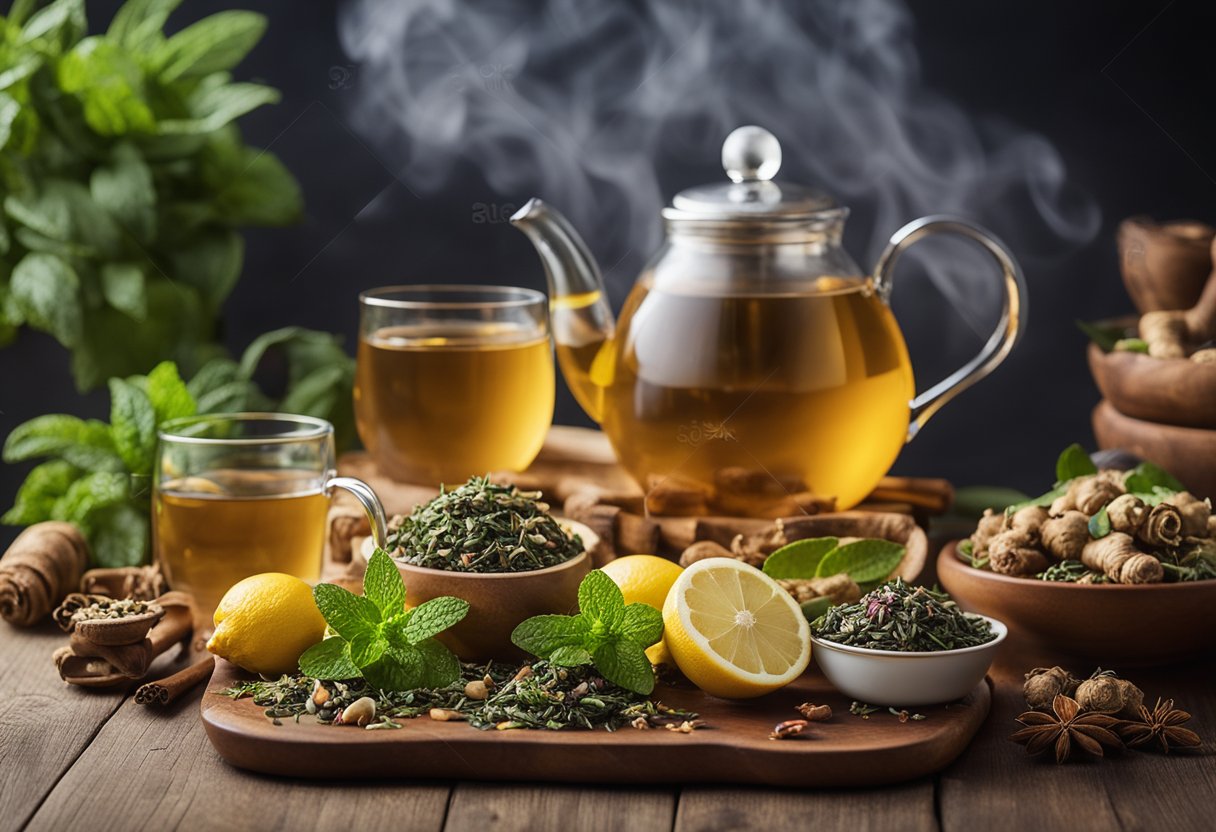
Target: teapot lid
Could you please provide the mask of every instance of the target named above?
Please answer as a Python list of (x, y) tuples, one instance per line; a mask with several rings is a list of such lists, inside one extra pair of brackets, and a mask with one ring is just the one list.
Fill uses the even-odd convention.
[(806, 186), (772, 181), (782, 162), (782, 151), (777, 138), (770, 132), (759, 126), (750, 125), (737, 128), (728, 135), (722, 146), (722, 165), (731, 181), (698, 186), (681, 191), (673, 199), (672, 208), (706, 219), (758, 219), (766, 216), (783, 217), (812, 214), (838, 207), (836, 202), (830, 195)]

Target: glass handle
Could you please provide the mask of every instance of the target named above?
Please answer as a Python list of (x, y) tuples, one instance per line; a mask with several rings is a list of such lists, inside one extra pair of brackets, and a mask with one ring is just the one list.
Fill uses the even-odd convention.
[(911, 412), (907, 440), (911, 440), (934, 413), (960, 393), (992, 372), (1009, 354), (1025, 327), (1027, 312), (1027, 292), (1024, 278), (1019, 266), (1003, 243), (985, 229), (958, 218), (941, 215), (922, 217), (907, 224), (894, 234), (878, 260), (874, 272), (874, 287), (885, 303), (889, 301), (893, 271), (900, 254), (915, 242), (937, 233), (954, 233), (977, 242), (994, 258), (999, 268), (1004, 291), (1002, 312), (998, 324), (979, 354), (952, 374), (915, 397), (910, 403)]
[(381, 503), (374, 491), (368, 484), (359, 479), (348, 477), (330, 477), (325, 484), (325, 493), (329, 496), (334, 488), (340, 488), (350, 493), (358, 500), (365, 512), (370, 524), (373, 540), (377, 547), (387, 549), (387, 536), (385, 512)]

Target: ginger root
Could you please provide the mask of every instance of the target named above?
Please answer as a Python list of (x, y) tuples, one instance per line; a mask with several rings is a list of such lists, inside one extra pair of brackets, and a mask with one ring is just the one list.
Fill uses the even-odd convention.
[(1212, 516), (1211, 505), (1205, 500), (1201, 500), (1188, 492), (1181, 492), (1170, 497), (1167, 502), (1177, 508), (1181, 516), (1182, 521), (1181, 536), (1186, 537), (1200, 537), (1207, 536), (1209, 521)]
[(1159, 559), (1138, 550), (1134, 539), (1125, 533), (1113, 532), (1102, 538), (1093, 540), (1086, 544), (1081, 553), (1081, 561), (1092, 570), (1103, 573), (1116, 583), (1129, 584), (1157, 583), (1163, 581), (1164, 571)]
[(979, 521), (976, 531), (971, 537), (974, 554), (978, 556), (986, 553), (992, 539), (1005, 529), (1005, 517), (1003, 513), (995, 512), (991, 509), (987, 509)]
[(828, 597), (833, 605), (859, 601), (862, 595), (859, 585), (845, 573), (822, 578), (779, 580), (779, 585), (793, 596), (795, 600), (801, 603), (820, 597)]
[(1023, 530), (1009, 529), (995, 536), (988, 545), (989, 565), (994, 572), (1014, 576), (1029, 576), (1045, 570), (1049, 564), (1047, 557), (1036, 548), (1035, 536)]
[(1182, 515), (1178, 508), (1168, 503), (1161, 503), (1151, 509), (1136, 535), (1139, 540), (1152, 547), (1174, 546), (1181, 541), (1183, 524)]
[(1148, 344), (1148, 354), (1155, 358), (1185, 358), (1187, 354), (1188, 329), (1185, 312), (1174, 310), (1161, 310), (1146, 312), (1140, 319), (1138, 328), (1140, 337)]
[(15, 626), (29, 627), (45, 617), (70, 593), (75, 592), (88, 565), (89, 553), (84, 537), (74, 524), (49, 520), (29, 526), (15, 539), (0, 562), (0, 616)]
[(1099, 670), (1091, 678), (1080, 683), (1074, 697), (1084, 710), (1099, 713), (1135, 717), (1143, 703), (1143, 692), (1132, 682), (1119, 678), (1112, 673)]
[(1148, 507), (1141, 499), (1131, 494), (1123, 494), (1107, 505), (1107, 516), (1110, 521), (1112, 530), (1135, 536), (1143, 524), (1149, 512)]
[(1091, 539), (1088, 527), (1088, 518), (1081, 511), (1071, 510), (1058, 517), (1050, 518), (1042, 525), (1041, 534), (1042, 544), (1047, 553), (1057, 560), (1079, 560), (1083, 548)]
[(1074, 497), (1075, 508), (1088, 516), (1092, 516), (1097, 513), (1105, 506), (1124, 493), (1125, 489), (1122, 484), (1121, 478), (1117, 479), (1107, 474), (1116, 472), (1102, 472), (1087, 478), (1079, 478)]
[(1049, 668), (1035, 668), (1025, 675), (1025, 681), (1023, 691), (1027, 706), (1033, 710), (1050, 711), (1056, 695), (1072, 696), (1080, 682), (1062, 667), (1056, 666)]

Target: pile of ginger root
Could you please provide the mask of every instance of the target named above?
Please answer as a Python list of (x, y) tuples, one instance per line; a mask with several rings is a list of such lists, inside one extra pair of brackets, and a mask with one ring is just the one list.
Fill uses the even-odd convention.
[[(1077, 582), (1092, 582), (1101, 575), (1109, 582), (1124, 584), (1160, 583), (1167, 577), (1161, 560), (1176, 558), (1178, 552), (1198, 553), (1210, 559), (1216, 558), (1216, 521), (1209, 502), (1186, 492), (1174, 493), (1152, 506), (1124, 487), (1125, 471), (1105, 470), (1070, 480), (1067, 491), (1048, 506), (1028, 506), (1011, 513), (986, 511), (971, 539), (973, 563), (985, 558), (991, 571), (1012, 576), (1033, 577), (1064, 561), (1079, 561), (1091, 572)], [(1090, 520), (1105, 508), (1110, 531), (1097, 539), (1090, 534)]]

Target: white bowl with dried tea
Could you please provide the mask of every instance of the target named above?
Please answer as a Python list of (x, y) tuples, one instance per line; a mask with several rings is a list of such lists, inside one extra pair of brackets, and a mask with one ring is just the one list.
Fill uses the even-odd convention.
[(964, 698), (983, 679), (1008, 631), (1003, 622), (963, 611), (944, 593), (923, 587), (911, 587), (898, 578), (868, 593), (857, 603), (833, 607), (811, 624), (812, 656), (830, 682), (845, 695), (865, 703), (903, 707), (944, 703)]

